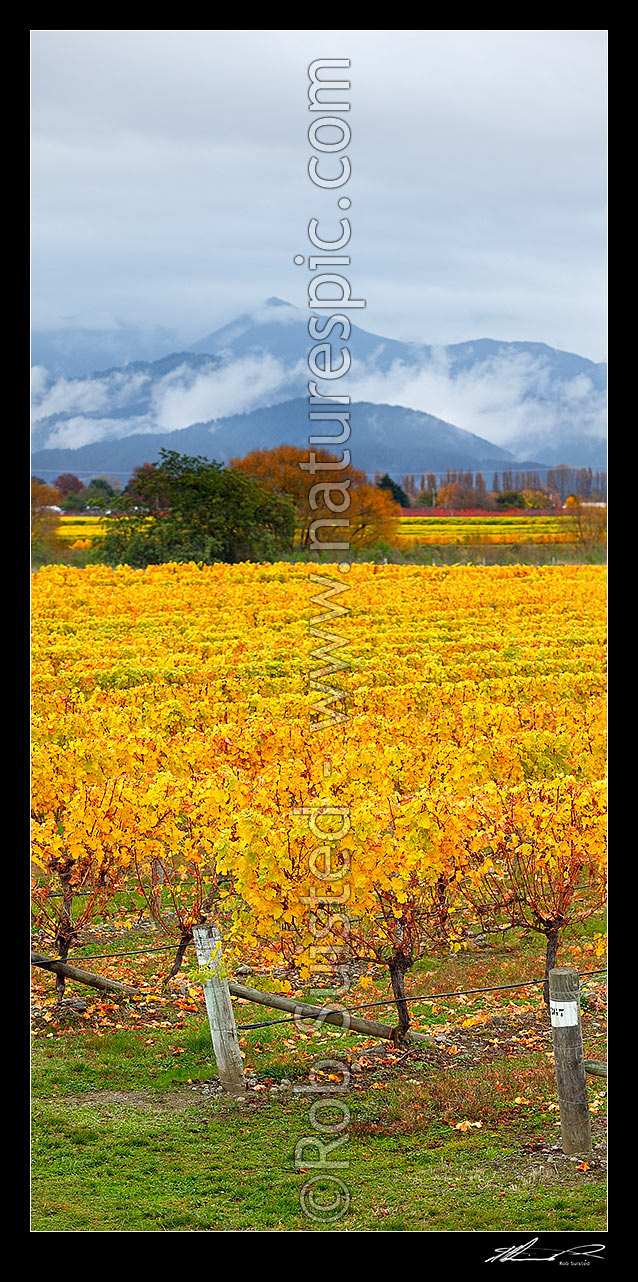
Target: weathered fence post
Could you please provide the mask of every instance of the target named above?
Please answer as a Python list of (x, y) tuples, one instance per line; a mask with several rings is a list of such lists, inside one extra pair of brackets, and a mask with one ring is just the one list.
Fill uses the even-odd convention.
[(193, 936), (199, 965), (207, 967), (207, 974), (203, 984), (211, 1035), (220, 1083), (227, 1092), (242, 1099), (246, 1093), (246, 1083), (228, 981), (224, 968), (221, 937), (218, 927), (212, 923), (193, 926)]
[(591, 1152), (591, 1132), (581, 1025), (579, 979), (578, 972), (573, 968), (553, 968), (549, 974), (549, 990), (554, 1058), (560, 1114), (562, 1146), (564, 1154), (583, 1154)]

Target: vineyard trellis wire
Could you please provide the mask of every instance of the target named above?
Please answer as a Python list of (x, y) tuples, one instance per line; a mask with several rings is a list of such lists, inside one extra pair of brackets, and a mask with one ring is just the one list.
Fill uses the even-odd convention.
[[(545, 983), (545, 977), (538, 979), (529, 979), (501, 985), (488, 986), (466, 990), (458, 989), (440, 993), (405, 995), (405, 1002), (426, 1001), (520, 988)], [(83, 957), (68, 958), (67, 963), (74, 961), (79, 962), (100, 958), (129, 957), (159, 951), (172, 950), (174, 945), (165, 945), (157, 948), (136, 950), (125, 952), (93, 954)], [(353, 1013), (357, 1011), (395, 1004), (395, 997), (376, 1001), (370, 1001), (347, 1007), (340, 1007), (344, 1012)], [(240, 1031), (289, 1022), (288, 1018), (261, 1023), (237, 1026)], [(607, 968), (581, 973), (580, 980), (599, 975), (607, 974)], [(56, 959), (46, 959), (46, 966), (42, 960), (32, 963), (46, 969), (57, 964)], [(299, 1018), (311, 1018), (311, 1016), (299, 1016)], [(292, 1015), (292, 1020), (298, 1017)]]

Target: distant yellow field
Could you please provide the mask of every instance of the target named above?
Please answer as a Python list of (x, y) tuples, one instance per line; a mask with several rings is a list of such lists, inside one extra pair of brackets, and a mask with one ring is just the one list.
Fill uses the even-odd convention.
[(403, 516), (399, 523), (398, 541), (400, 546), (409, 546), (453, 544), (550, 544), (575, 542), (575, 536), (564, 517), (552, 515), (539, 517), (527, 515), (522, 511), (520, 515), (450, 516)]
[(93, 538), (105, 533), (106, 526), (102, 518), (90, 516), (86, 517), (66, 517), (62, 516), (57, 535), (66, 543), (72, 545), (80, 541), (85, 546), (90, 546)]
[[(518, 516), (487, 515), (483, 516), (403, 516), (399, 522), (398, 545), (404, 547), (433, 545), (512, 544), (554, 544), (575, 542), (575, 536), (563, 516), (529, 516), (523, 512)], [(103, 518), (94, 516), (78, 517), (61, 517), (59, 537), (70, 546), (79, 543), (90, 547), (92, 540), (106, 532), (107, 524)]]

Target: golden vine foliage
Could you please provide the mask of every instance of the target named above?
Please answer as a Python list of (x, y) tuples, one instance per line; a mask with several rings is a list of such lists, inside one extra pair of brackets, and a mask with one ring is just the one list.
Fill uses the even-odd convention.
[[(41, 905), (60, 872), (113, 892), (122, 884), (135, 885), (169, 935), (183, 942), (194, 922), (212, 912), (221, 922), (231, 961), (294, 962), (303, 976), (317, 966), (318, 940), (328, 963), (353, 955), (385, 960), (398, 945), (413, 956), (443, 940), (458, 947), (494, 879), (512, 880), (513, 858), (530, 861), (539, 885), (560, 900), (566, 869), (577, 867), (602, 884), (604, 853), (604, 571), (602, 567), (428, 567), (353, 565), (346, 579), (335, 566), (285, 565), (164, 565), (145, 569), (49, 566), (34, 576), (33, 857)], [(344, 639), (344, 668), (331, 678), (313, 652), (320, 644), (308, 627), (326, 582), (338, 580), (349, 587), (339, 598), (348, 611), (329, 626)], [(348, 814), (350, 826), (337, 846), (348, 876), (317, 880), (316, 840), (307, 817), (331, 806)], [(308, 730), (322, 681), (343, 691), (348, 719), (314, 735)], [(343, 896), (343, 908), (313, 903), (320, 893)], [(166, 890), (156, 890), (158, 868)]]

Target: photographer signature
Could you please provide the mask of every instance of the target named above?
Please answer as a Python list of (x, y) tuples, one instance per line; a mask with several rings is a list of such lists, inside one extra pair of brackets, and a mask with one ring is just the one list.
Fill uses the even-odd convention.
[(508, 1260), (537, 1260), (552, 1261), (557, 1259), (561, 1256), (588, 1256), (592, 1258), (599, 1258), (604, 1250), (604, 1244), (586, 1243), (563, 1250), (556, 1251), (550, 1247), (541, 1247), (534, 1249), (539, 1237), (534, 1237), (529, 1242), (516, 1246), (498, 1248), (494, 1255), (487, 1258), (486, 1262), (502, 1262)]

